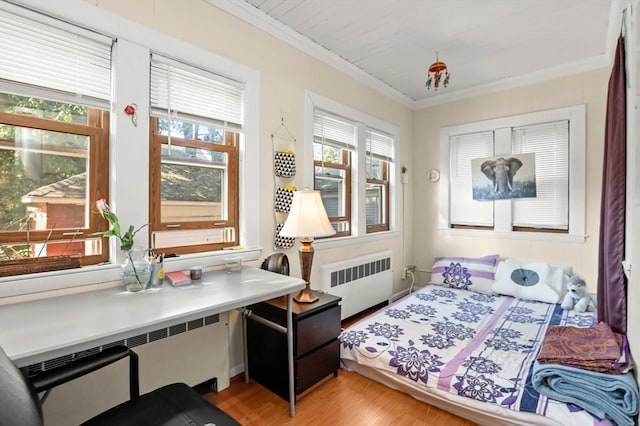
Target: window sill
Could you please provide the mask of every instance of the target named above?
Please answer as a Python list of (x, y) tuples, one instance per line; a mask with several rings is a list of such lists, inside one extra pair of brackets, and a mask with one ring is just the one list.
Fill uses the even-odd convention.
[(389, 239), (400, 238), (400, 231), (388, 231), (386, 232), (378, 232), (361, 236), (351, 236), (320, 239), (314, 240), (313, 245), (315, 249), (326, 249), (344, 247)]
[[(94, 290), (119, 285), (120, 279), (120, 265), (110, 263), (106, 264), (86, 266), (79, 269), (62, 270), (0, 278), (0, 305), (4, 304), (2, 298), (12, 297), (11, 302), (21, 301), (22, 297), (14, 296), (24, 296), (24, 300), (34, 299), (33, 293), (43, 293), (38, 297), (53, 297), (71, 293)], [(243, 261), (259, 260), (262, 248), (251, 248), (238, 250), (225, 250), (184, 255), (175, 258), (165, 259), (164, 264), (165, 271), (188, 270), (191, 266), (200, 265), (206, 268), (215, 267), (224, 265), (226, 256), (241, 256)]]
[(490, 230), (466, 229), (461, 229), (439, 228), (438, 232), (446, 236), (461, 237), (500, 238), (507, 239), (530, 240), (536, 240), (553, 242), (576, 243), (584, 243), (588, 235), (559, 234), (555, 233), (517, 232), (501, 232)]

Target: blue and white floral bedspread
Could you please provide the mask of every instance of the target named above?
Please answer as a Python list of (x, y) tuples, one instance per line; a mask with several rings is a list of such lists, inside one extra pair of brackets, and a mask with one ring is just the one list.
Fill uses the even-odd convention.
[(611, 424), (593, 417), (579, 408), (551, 400), (538, 394), (530, 383), (531, 369), (549, 325), (568, 325), (586, 328), (597, 323), (594, 314), (562, 310), (559, 305), (518, 299), (508, 296), (481, 293), (432, 285), (401, 300), (350, 327), (340, 335), (341, 358), (396, 374), (405, 384), (410, 383), (415, 387), (433, 388), (514, 410), (531, 412), (553, 418), (562, 425)]

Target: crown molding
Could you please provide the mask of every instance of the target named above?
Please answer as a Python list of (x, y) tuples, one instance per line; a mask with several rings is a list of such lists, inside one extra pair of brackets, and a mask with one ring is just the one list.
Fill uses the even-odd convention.
[(321, 61), (398, 102), (410, 108), (414, 108), (415, 100), (405, 95), (363, 70), (290, 28), (243, 0), (205, 0), (210, 4), (234, 16)]
[(605, 67), (611, 66), (616, 39), (620, 33), (622, 11), (629, 0), (612, 0), (609, 16), (609, 28), (603, 54), (592, 58), (539, 71), (465, 89), (443, 91), (432, 97), (416, 101), (395, 89), (356, 66), (271, 17), (245, 1), (229, 0), (207, 0), (207, 2), (321, 61), (410, 108), (415, 110), (504, 90)]

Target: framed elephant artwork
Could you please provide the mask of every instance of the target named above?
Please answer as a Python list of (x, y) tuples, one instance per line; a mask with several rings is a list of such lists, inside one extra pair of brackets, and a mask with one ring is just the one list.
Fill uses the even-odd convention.
[(511, 154), (488, 158), (480, 158), (471, 160), (472, 174), (472, 191), (474, 200), (493, 200), (517, 198), (536, 198), (535, 153), (526, 153), (524, 154)]

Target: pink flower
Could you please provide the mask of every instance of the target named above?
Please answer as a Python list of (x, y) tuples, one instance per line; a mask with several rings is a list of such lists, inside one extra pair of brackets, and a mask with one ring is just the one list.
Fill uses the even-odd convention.
[(109, 210), (109, 207), (105, 199), (100, 199), (96, 201), (96, 206), (99, 212), (101, 213), (106, 210)]
[(144, 224), (136, 230), (131, 224), (124, 234), (121, 234), (121, 227), (117, 215), (111, 211), (105, 199), (101, 199), (96, 202), (96, 207), (100, 215), (109, 222), (111, 228), (110, 230), (97, 233), (107, 237), (114, 236), (120, 240), (120, 250), (127, 251), (131, 250), (134, 244), (134, 235), (148, 224)]

